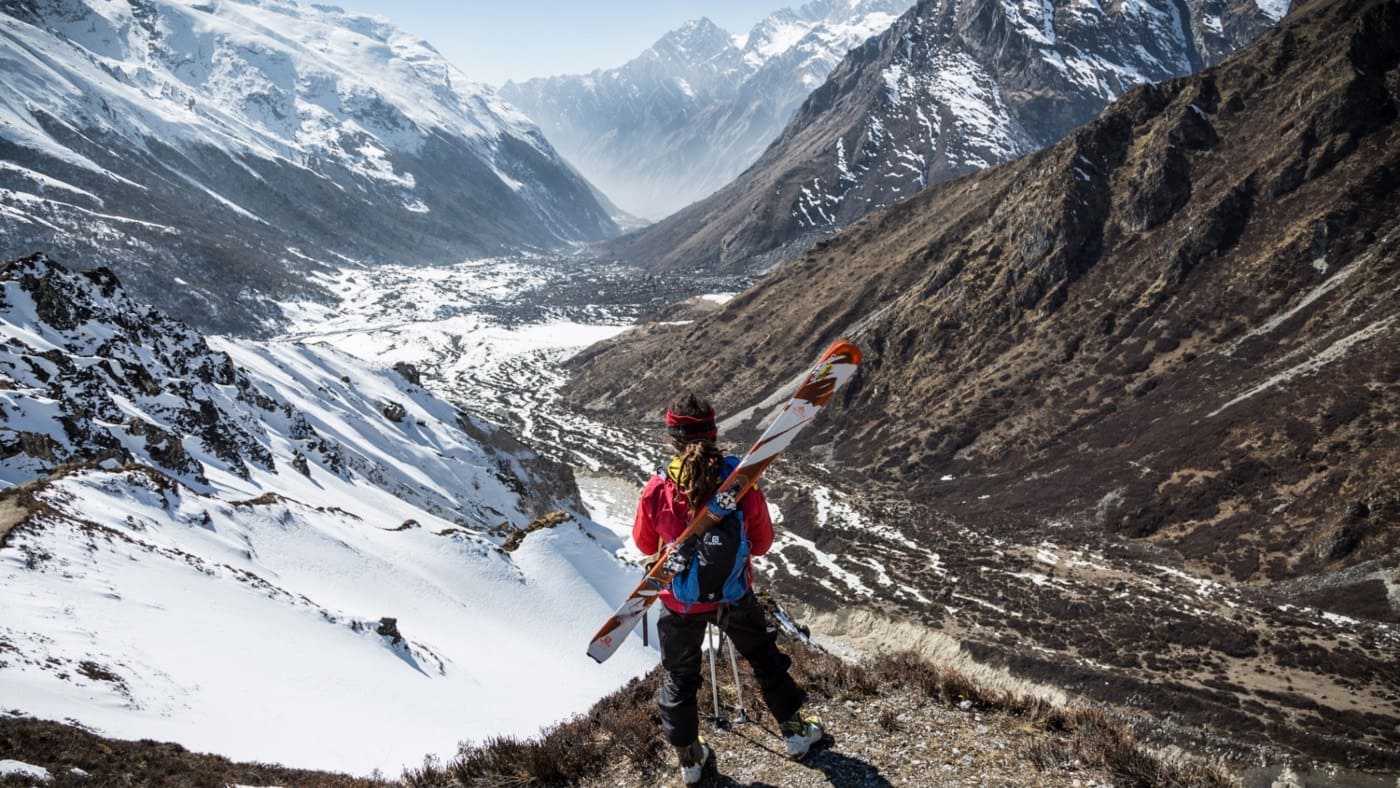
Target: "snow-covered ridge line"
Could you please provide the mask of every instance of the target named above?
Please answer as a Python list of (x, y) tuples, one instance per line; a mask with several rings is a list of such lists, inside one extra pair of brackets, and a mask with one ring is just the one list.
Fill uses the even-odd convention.
[(128, 298), (110, 272), (71, 273), (40, 256), (0, 266), (0, 337), (0, 373), (5, 376), (3, 442), (17, 448), (0, 467), (0, 479), (13, 484), (47, 475), (63, 462), (86, 461), (117, 467), (132, 461), (158, 466), (190, 485), (252, 492), (261, 488), (254, 475), (323, 474), (365, 481), (428, 510), (447, 513), (477, 527), (522, 526), (540, 507), (512, 490), (532, 478), (515, 456), (491, 456), (461, 430), (491, 431), (389, 370), (377, 371), (332, 350), (282, 343), (248, 343), (202, 337), (190, 328)]
[[(26, 59), (28, 68), (11, 71), (9, 78), (31, 90), (19, 90), (0, 101), (10, 135), (23, 128), (26, 139), (37, 142), (53, 138), (31, 111), (37, 87), (53, 101), (46, 109), (77, 124), (114, 130), (133, 138), (154, 137), (171, 144), (200, 143), (304, 161), (312, 152), (358, 161), (367, 177), (381, 177), (374, 161), (385, 149), (412, 152), (434, 129), (489, 140), (506, 134), (538, 146), (538, 132), (521, 113), (448, 63), (428, 43), (399, 31), (383, 19), (345, 11), (333, 6), (261, 0), (213, 3), (86, 3), (51, 13), (39, 3), (41, 18), (7, 17), (2, 29), (10, 49)], [(368, 135), (359, 149), (340, 144), (344, 122)], [(53, 94), (57, 76), (85, 89), (65, 96)], [(50, 47), (49, 36), (57, 36), (67, 48)]]
[[(805, 229), (839, 229), (872, 208), (898, 201), (939, 181), (1015, 158), (1054, 142), (1132, 87), (1190, 73), (1216, 61), (1251, 36), (1253, 30), (1279, 20), (1289, 1), (1263, 3), (1253, 12), (1236, 0), (1184, 4), (1147, 0), (1114, 6), (1053, 0), (996, 0), (988, 3), (930, 3), (901, 18), (884, 36), (884, 49), (890, 54), (879, 74), (881, 91), (861, 123), (830, 144), (826, 171), (800, 185), (789, 215)], [(1235, 16), (1228, 31), (1222, 25), (1222, 15)]]

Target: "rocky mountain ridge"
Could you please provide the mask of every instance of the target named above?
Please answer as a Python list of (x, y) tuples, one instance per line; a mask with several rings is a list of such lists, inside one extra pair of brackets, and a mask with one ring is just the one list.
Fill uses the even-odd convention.
[(442, 58), (431, 46), (370, 17), (282, 0), (234, 0), (206, 3), (145, 0), (127, 5), (66, 0), (15, 0), (0, 5), (0, 55), (8, 62), (0, 78), (0, 257), (40, 252), (113, 268), (140, 297), (204, 329), (255, 334), (275, 326), (282, 317), (275, 300), (323, 296), (313, 274), (344, 262), (455, 262), (508, 249), (549, 248), (608, 237), (618, 230), (585, 181), (565, 163), (528, 119)]
[(688, 22), (621, 67), (502, 85), (500, 93), (534, 119), (566, 158), (624, 210), (656, 220), (726, 185), (764, 151), (808, 94), (822, 82), (847, 51), (881, 31), (910, 6), (910, 0), (815, 0), (799, 7), (779, 10), (757, 23), (746, 37), (734, 36), (705, 18)]
[(1030, 0), (1023, 2), (923, 0), (886, 31), (852, 51), (808, 99), (761, 158), (724, 189), (653, 226), (601, 244), (597, 253), (655, 270), (690, 269), (756, 272), (767, 270), (874, 209), (905, 199), (930, 185), (1025, 154), (1055, 142), (1098, 115), (1109, 102), (1133, 86), (1191, 73), (1253, 39), (1283, 13), (1278, 7), (1262, 8), (1251, 0), (1212, 0), (1182, 4), (1161, 0), (1106, 5)]

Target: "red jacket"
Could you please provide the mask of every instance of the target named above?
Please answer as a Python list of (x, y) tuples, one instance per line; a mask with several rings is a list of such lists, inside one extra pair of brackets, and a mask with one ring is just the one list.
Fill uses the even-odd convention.
[[(675, 540), (690, 523), (690, 509), (685, 494), (681, 492), (670, 474), (657, 474), (651, 478), (643, 490), (634, 522), (632, 536), (637, 547), (644, 555), (654, 555), (667, 544)], [(745, 527), (750, 543), (751, 556), (763, 555), (770, 549), (773, 541), (772, 522), (762, 490), (755, 486), (740, 501)], [(718, 605), (698, 603), (691, 605), (687, 611), (684, 605), (676, 601), (669, 587), (658, 595), (661, 602), (674, 612), (695, 614), (713, 611)]]

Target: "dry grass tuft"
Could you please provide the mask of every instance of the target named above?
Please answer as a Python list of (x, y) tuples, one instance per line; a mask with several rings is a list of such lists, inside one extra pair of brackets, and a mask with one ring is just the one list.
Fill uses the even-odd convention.
[[(801, 654), (800, 658), (796, 659), (790, 671), (794, 679), (811, 694), (839, 700), (869, 697), (878, 693), (880, 686), (875, 676), (864, 666), (846, 661), (828, 652), (809, 651)], [(791, 653), (801, 647), (794, 642), (784, 645), (785, 650)]]
[(609, 756), (610, 742), (601, 741), (594, 733), (586, 718), (577, 718), (546, 729), (538, 739), (523, 740), (512, 737), (493, 737), (480, 746), (463, 746), (447, 770), (458, 785), (520, 785), (536, 783), (555, 784), (574, 781), (578, 775), (587, 774), (604, 764)]
[(1020, 754), (1044, 771), (1059, 769), (1068, 764), (1106, 769), (1125, 785), (1223, 788), (1239, 785), (1238, 780), (1220, 765), (1180, 756), (1165, 755), (1140, 744), (1128, 730), (1099, 709), (1076, 707), (1045, 714), (1038, 719), (1046, 729), (1070, 732), (1070, 739), (1050, 738), (1038, 739), (1022, 750)]
[(891, 709), (886, 709), (880, 714), (877, 720), (877, 724), (880, 729), (888, 733), (897, 733), (904, 729), (898, 713)]
[(1042, 737), (1034, 740), (1020, 751), (1020, 755), (1031, 762), (1038, 770), (1045, 772), (1051, 772), (1069, 768), (1073, 765), (1076, 759), (1072, 743), (1059, 738), (1049, 737)]

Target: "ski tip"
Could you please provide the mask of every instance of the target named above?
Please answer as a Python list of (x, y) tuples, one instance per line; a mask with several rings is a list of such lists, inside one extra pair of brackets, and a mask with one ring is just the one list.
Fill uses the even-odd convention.
[(832, 344), (822, 356), (822, 361), (846, 363), (857, 365), (861, 363), (862, 356), (859, 348), (847, 339), (841, 338)]
[(607, 660), (616, 651), (616, 647), (609, 644), (604, 644), (594, 641), (587, 650), (587, 655), (600, 665)]
[(626, 633), (618, 633), (618, 623), (615, 619), (610, 621), (604, 628), (590, 643), (587, 650), (587, 655), (600, 664), (613, 655), (620, 648)]

